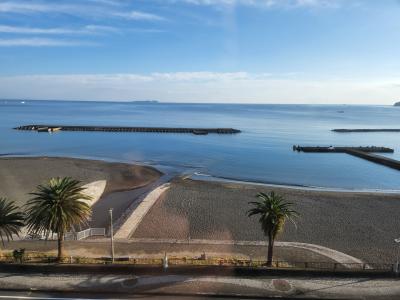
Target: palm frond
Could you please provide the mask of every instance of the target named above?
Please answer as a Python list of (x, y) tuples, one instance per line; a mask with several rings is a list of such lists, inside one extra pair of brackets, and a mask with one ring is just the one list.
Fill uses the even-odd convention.
[(45, 185), (39, 185), (36, 192), (31, 193), (32, 197), (26, 204), (27, 222), (28, 230), (37, 234), (43, 234), (47, 236), (54, 233), (62, 235), (71, 230), (73, 226), (82, 223), (87, 223), (91, 213), (91, 208), (85, 200), (91, 200), (90, 196), (84, 194), (84, 189), (79, 181), (65, 176), (65, 178), (53, 178)]
[(246, 212), (249, 217), (255, 215), (260, 215), (259, 221), (263, 230), (265, 235), (272, 235), (274, 239), (283, 229), (286, 221), (287, 220), (291, 221), (296, 227), (296, 224), (293, 219), (299, 216), (299, 213), (292, 208), (293, 204), (289, 202), (285, 202), (284, 197), (272, 191), (268, 194), (260, 192), (255, 196), (260, 200), (257, 202), (249, 202), (249, 204), (255, 206)]
[(24, 215), (22, 212), (18, 211), (18, 207), (14, 203), (13, 201), (8, 200), (5, 198), (0, 198), (0, 235), (3, 246), (5, 237), (9, 241), (13, 239), (13, 235), (19, 235), (20, 230), (24, 225)]

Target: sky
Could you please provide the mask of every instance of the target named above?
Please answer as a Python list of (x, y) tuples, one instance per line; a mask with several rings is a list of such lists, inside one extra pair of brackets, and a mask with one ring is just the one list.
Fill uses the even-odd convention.
[(84, 100), (116, 101), (153, 100), (176, 102), (210, 102), (231, 103), (392, 104), (400, 99), (400, 0), (158, 0), (0, 0), (0, 99)]

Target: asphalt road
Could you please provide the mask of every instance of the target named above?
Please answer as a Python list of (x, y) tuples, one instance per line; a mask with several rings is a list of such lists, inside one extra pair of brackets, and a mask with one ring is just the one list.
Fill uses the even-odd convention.
[[(141, 294), (135, 295), (127, 295), (123, 296), (119, 295), (115, 297), (113, 297), (107, 294), (102, 294), (62, 293), (48, 293), (28, 292), (0, 291), (0, 299), (8, 299), (15, 300), (13, 299), (24, 300), (83, 300), (102, 299), (106, 300), (129, 299), (161, 299), (165, 300), (184, 299), (192, 300), (203, 299), (238, 299), (238, 297), (228, 297), (224, 296), (219, 297), (214, 295), (206, 296), (208, 295), (196, 295), (192, 296), (188, 295), (163, 295), (159, 294), (149, 295), (150, 294), (145, 295)], [(245, 299), (259, 299), (257, 298), (246, 298)], [(269, 298), (262, 297), (262, 299), (267, 299)], [(239, 299), (244, 299), (243, 296)]]
[(140, 299), (144, 298), (157, 299), (216, 299), (269, 299), (275, 297), (282, 299), (376, 299), (384, 300), (400, 298), (400, 280), (395, 278), (312, 277), (266, 276), (257, 277), (251, 276), (213, 276), (190, 274), (192, 275), (169, 275), (161, 273), (154, 275), (145, 275), (141, 276), (127, 275), (78, 274), (74, 275), (67, 274), (47, 275), (39, 273), (30, 274), (12, 273), (0, 273), (0, 299), (123, 299)]

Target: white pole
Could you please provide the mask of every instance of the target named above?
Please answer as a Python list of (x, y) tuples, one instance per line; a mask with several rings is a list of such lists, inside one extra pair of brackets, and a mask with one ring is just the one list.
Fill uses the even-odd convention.
[(111, 246), (111, 258), (113, 264), (114, 262), (114, 248), (113, 231), (113, 214), (112, 216), (113, 209), (111, 208), (109, 209), (110, 217), (110, 230)]
[(400, 256), (400, 243), (398, 243), (397, 259), (396, 268), (396, 273), (399, 273), (400, 271), (400, 264), (399, 260)]
[(168, 267), (168, 257), (166, 251), (164, 256), (163, 263), (163, 267), (165, 271)]
[(395, 239), (394, 241), (398, 246), (397, 254), (397, 258), (395, 268), (395, 273), (398, 274), (399, 274), (400, 270), (400, 238)]

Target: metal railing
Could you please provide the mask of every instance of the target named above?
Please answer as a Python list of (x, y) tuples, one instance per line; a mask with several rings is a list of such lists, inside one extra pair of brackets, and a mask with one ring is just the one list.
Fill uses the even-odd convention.
[[(395, 269), (395, 264), (383, 263), (346, 263), (324, 262), (298, 262), (274, 261), (271, 268), (276, 269), (318, 270), (325, 271), (366, 271), (393, 272)], [(230, 266), (256, 268), (263, 268), (267, 265), (265, 260), (232, 259), (212, 258), (214, 257), (202, 258), (169, 257), (168, 262), (169, 266), (178, 266), (182, 265), (195, 266)], [(126, 257), (114, 257), (114, 264), (141, 265), (154, 265), (163, 266), (163, 258), (130, 257)], [(111, 257), (98, 257), (94, 258), (84, 257), (75, 257), (72, 256), (65, 258), (64, 263), (69, 264), (98, 264), (111, 263)], [(56, 261), (56, 257), (45, 254), (33, 253), (26, 252), (23, 258), (23, 263), (52, 263)], [(11, 253), (0, 255), (0, 262), (7, 263), (17, 263)]]
[(68, 233), (65, 237), (66, 240), (80, 240), (93, 236), (105, 236), (106, 234), (105, 228), (88, 228), (88, 229), (78, 232), (72, 232)]
[[(64, 240), (80, 240), (93, 236), (106, 236), (106, 229), (104, 228), (90, 228), (77, 232), (67, 232), (64, 237)], [(44, 234), (29, 234), (22, 239), (29, 240), (57, 240), (57, 235), (58, 234), (54, 233), (46, 237)]]

